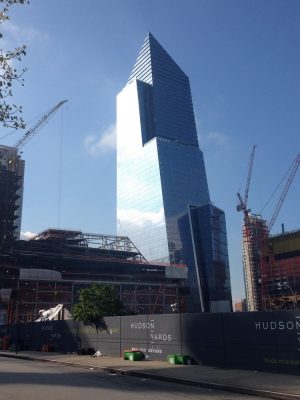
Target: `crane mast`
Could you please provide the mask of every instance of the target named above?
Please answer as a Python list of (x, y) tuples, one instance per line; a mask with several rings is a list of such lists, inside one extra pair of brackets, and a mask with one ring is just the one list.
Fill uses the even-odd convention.
[(244, 257), (243, 261), (244, 267), (245, 284), (246, 288), (247, 306), (249, 311), (253, 311), (257, 310), (258, 304), (258, 297), (255, 289), (257, 285), (258, 269), (256, 265), (256, 233), (253, 222), (250, 216), (250, 209), (247, 208), (247, 204), (250, 184), (253, 166), (253, 162), (255, 153), (256, 145), (254, 145), (251, 152), (248, 167), (248, 171), (245, 190), (244, 197), (239, 193), (237, 193), (238, 200), (237, 211), (242, 211), (244, 215), (243, 240), (243, 251)]
[(38, 133), (38, 132), (49, 120), (60, 107), (67, 102), (67, 100), (63, 100), (53, 107), (52, 109), (42, 116), (36, 124), (24, 134), (24, 136), (17, 141), (14, 147), (18, 149), (21, 149), (34, 135)]

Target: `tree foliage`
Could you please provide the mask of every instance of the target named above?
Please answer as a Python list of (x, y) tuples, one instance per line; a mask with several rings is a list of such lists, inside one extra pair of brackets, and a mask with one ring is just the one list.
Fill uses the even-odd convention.
[[(19, 70), (15, 67), (16, 61), (21, 61), (22, 57), (26, 55), (26, 47), (25, 45), (9, 50), (3, 48), (3, 41), (0, 50), (0, 122), (5, 127), (18, 129), (19, 128), (25, 128), (25, 123), (20, 115), (22, 112), (22, 106), (17, 106), (11, 102), (11, 98), (13, 95), (12, 89), (14, 84), (18, 81), (23, 87), (24, 83), (23, 75), (27, 69), (25, 68)], [(3, 8), (0, 11), (0, 24), (2, 24), (9, 19), (8, 13), (9, 7), (15, 4), (23, 4), (28, 3), (28, 0), (0, 0)], [(0, 31), (0, 40), (3, 39), (3, 33)]]
[(97, 330), (104, 330), (107, 328), (103, 317), (120, 315), (122, 312), (122, 304), (119, 298), (119, 296), (114, 286), (94, 283), (89, 287), (81, 290), (79, 296), (79, 302), (73, 307), (72, 316), (75, 320), (82, 322), (85, 326), (92, 326)]

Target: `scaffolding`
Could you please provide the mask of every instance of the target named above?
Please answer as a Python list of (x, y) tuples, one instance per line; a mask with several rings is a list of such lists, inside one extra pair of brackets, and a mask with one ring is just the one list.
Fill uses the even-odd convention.
[(264, 309), (278, 310), (283, 309), (298, 309), (300, 304), (300, 230), (298, 230), (270, 236), (265, 241), (262, 248), (261, 277), (263, 285), (263, 293), (262, 291)]
[(262, 301), (261, 278), (260, 263), (261, 265), (261, 245), (267, 233), (267, 221), (262, 219), (261, 215), (252, 214), (248, 213), (248, 221), (243, 226), (243, 257), (244, 273), (247, 304), (248, 311), (257, 311), (261, 309)]
[(4, 251), (10, 248), (15, 240), (18, 239), (20, 228), (20, 219), (22, 204), (22, 197), (24, 162), (17, 153), (16, 149), (4, 146), (0, 146), (0, 251)]
[(73, 230), (50, 228), (34, 236), (29, 242), (38, 241), (43, 241), (49, 243), (55, 250), (55, 242), (57, 245), (57, 250), (61, 245), (74, 248), (75, 247), (99, 250), (98, 253), (94, 252), (93, 255), (106, 256), (110, 258), (115, 256), (123, 258), (147, 263), (147, 261), (128, 237), (124, 236), (107, 235), (90, 233), (84, 233), (79, 230)]

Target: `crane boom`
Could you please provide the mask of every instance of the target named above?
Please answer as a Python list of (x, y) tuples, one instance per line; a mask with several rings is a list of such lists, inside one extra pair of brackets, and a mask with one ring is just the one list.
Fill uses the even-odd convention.
[(244, 199), (242, 199), (242, 197), (239, 192), (237, 194), (239, 202), (239, 203), (237, 207), (237, 211), (243, 211), (244, 213), (244, 215), (247, 211), (247, 206), (248, 196), (250, 184), (251, 177), (252, 173), (254, 156), (256, 147), (258, 146), (254, 145), (253, 146), (249, 161), (248, 172), (246, 183), (245, 191), (244, 195)]
[(247, 206), (248, 196), (250, 184), (251, 177), (252, 173), (254, 156), (256, 147), (256, 145), (253, 145), (252, 151), (250, 157), (248, 170), (248, 174), (246, 184), (245, 192), (244, 197), (244, 202), (246, 208)]
[(69, 100), (63, 100), (56, 105), (49, 111), (41, 117), (37, 123), (23, 135), (23, 137), (19, 139), (16, 143), (14, 147), (18, 149), (22, 148), (30, 139), (31, 138), (43, 127), (54, 114), (62, 105), (68, 101)]
[(268, 225), (268, 231), (270, 232), (275, 222), (283, 203), (290, 187), (293, 180), (295, 176), (300, 163), (300, 153), (298, 153), (298, 154), (294, 160), (290, 168), (291, 170), (290, 174), (284, 187), (283, 191), (272, 216)]

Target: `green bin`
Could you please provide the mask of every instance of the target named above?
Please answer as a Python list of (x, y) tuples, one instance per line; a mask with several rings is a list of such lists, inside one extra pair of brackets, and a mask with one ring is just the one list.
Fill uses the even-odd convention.
[(125, 360), (129, 360), (129, 355), (133, 353), (129, 351), (124, 351), (123, 355), (124, 359)]
[(190, 357), (189, 355), (179, 355), (177, 356), (178, 360), (179, 365), (180, 364), (187, 365), (189, 363)]
[(143, 352), (139, 351), (135, 351), (134, 353), (133, 351), (134, 357), (134, 361), (139, 361), (143, 360)]
[(169, 363), (172, 364), (178, 364), (178, 356), (175, 354), (171, 355), (168, 355), (167, 358)]
[(130, 352), (124, 352), (124, 360), (135, 361), (139, 361), (143, 360), (144, 356), (143, 352), (139, 351), (132, 351)]

